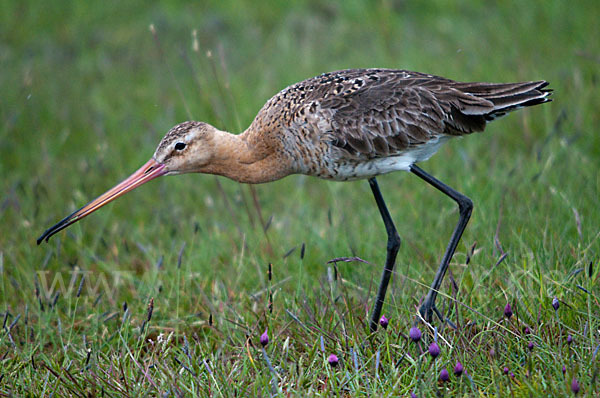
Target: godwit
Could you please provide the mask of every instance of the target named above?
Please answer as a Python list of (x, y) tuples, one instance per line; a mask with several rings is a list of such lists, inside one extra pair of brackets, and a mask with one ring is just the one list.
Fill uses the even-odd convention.
[(447, 139), (484, 130), (487, 123), (513, 110), (550, 101), (546, 80), (514, 83), (466, 83), (421, 73), (402, 70), (378, 69), (353, 69), (326, 73), (285, 88), (266, 103), (246, 131), (236, 136), (202, 122), (189, 121), (176, 125), (164, 137), (150, 160), (124, 181), (45, 231), (37, 240), (38, 244), (125, 193), (159, 176), (194, 172), (221, 175), (242, 183), (265, 183), (293, 174), (304, 174), (337, 181), (368, 179), (388, 235), (386, 260), (370, 322), (370, 330), (376, 330), (389, 281), (400, 245), (400, 238), (377, 184), (376, 176), (398, 170), (409, 171), (450, 197), (458, 204), (459, 218), (429, 291), (419, 310), (422, 316), (430, 322), (434, 312), (444, 321), (434, 303), (449, 263), (470, 217), (473, 205), (470, 199), (423, 171), (416, 164), (430, 158)]

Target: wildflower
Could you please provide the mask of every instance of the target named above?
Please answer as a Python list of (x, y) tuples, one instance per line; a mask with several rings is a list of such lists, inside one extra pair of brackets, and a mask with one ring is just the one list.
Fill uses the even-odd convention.
[(264, 332), (260, 337), (260, 344), (264, 347), (269, 343), (269, 339), (267, 331), (267, 329), (266, 328)]
[(337, 356), (335, 354), (331, 354), (328, 358), (328, 362), (330, 366), (335, 368), (337, 366), (339, 361)]
[(432, 342), (429, 347), (428, 351), (432, 358), (435, 359), (440, 353), (440, 349), (439, 345), (435, 342)]
[(420, 330), (415, 326), (410, 329), (409, 334), (410, 339), (416, 343), (420, 341), (422, 334)]
[(567, 338), (567, 344), (570, 345), (571, 345), (572, 341), (573, 343), (573, 339), (572, 335), (569, 334)]
[(531, 340), (528, 344), (528, 347), (529, 351), (533, 351), (534, 347), (534, 344)]
[(559, 309), (560, 305), (560, 303), (556, 296), (554, 297), (552, 301), (552, 306), (556, 312)]
[(389, 322), (389, 321), (384, 315), (380, 317), (379, 324), (385, 329), (387, 329)]
[(503, 373), (506, 375), (508, 375), (509, 371), (509, 368), (505, 366), (503, 369)]
[(564, 376), (566, 373), (566, 368), (563, 364), (562, 368), (562, 372)]
[(504, 314), (507, 319), (509, 319), (511, 318), (513, 314), (512, 309), (510, 303), (507, 303), (504, 309)]
[(515, 377), (514, 373), (512, 371), (509, 373), (509, 377), (512, 379), (516, 378)]
[(446, 368), (443, 368), (440, 373), (439, 378), (439, 380), (443, 382), (447, 382), (449, 379), (449, 373)]
[(462, 364), (458, 361), (457, 362), (454, 368), (454, 374), (458, 377), (459, 377), (463, 374), (464, 368)]
[(531, 334), (531, 331), (529, 327), (525, 327), (524, 330), (524, 334), (527, 335)]
[(579, 393), (580, 389), (580, 385), (577, 379), (575, 378), (572, 379), (571, 387), (571, 391), (576, 395)]

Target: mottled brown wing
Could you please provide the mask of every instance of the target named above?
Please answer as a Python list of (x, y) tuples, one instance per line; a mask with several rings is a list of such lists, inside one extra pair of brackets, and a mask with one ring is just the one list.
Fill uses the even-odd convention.
[(439, 77), (410, 71), (394, 70), (367, 69), (331, 72), (325, 84), (321, 81), (321, 90), (319, 102), (322, 111), (332, 119), (334, 145), (354, 156), (371, 158), (382, 157), (402, 152), (444, 135), (456, 136), (483, 130), (487, 122), (512, 110), (548, 101), (549, 90), (541, 90), (547, 82), (531, 82), (502, 84), (480, 83), (462, 83)]
[[(335, 139), (334, 145), (354, 156), (372, 158), (389, 156), (423, 144), (430, 140), (443, 135), (452, 134), (451, 129), (464, 134), (483, 129), (486, 120), (474, 120), (458, 117), (458, 124), (453, 113), (460, 113), (461, 109), (480, 108), (488, 112), (493, 108), (493, 104), (486, 100), (461, 93), (449, 86), (452, 81), (407, 71), (379, 71), (375, 73), (366, 73), (358, 77), (350, 77), (346, 83), (349, 87), (336, 90), (346, 94), (327, 97), (320, 102), (321, 107), (332, 111), (332, 126)], [(357, 86), (356, 80), (363, 82), (358, 89), (352, 91), (351, 86)]]

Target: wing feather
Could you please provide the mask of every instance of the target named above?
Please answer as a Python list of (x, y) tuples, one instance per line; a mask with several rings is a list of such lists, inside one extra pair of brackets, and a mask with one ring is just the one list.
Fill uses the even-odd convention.
[(333, 72), (327, 75), (336, 75), (329, 84), (320, 85), (320, 90), (330, 92), (319, 104), (322, 111), (326, 111), (331, 119), (332, 133), (335, 137), (336, 145), (355, 152), (356, 156), (371, 158), (388, 156), (394, 153), (400, 153), (445, 135), (456, 136), (484, 130), (486, 123), (496, 117), (518, 108), (548, 101), (549, 90), (541, 90), (548, 84), (543, 81), (515, 83), (462, 83), (439, 77), (415, 72), (396, 70), (366, 69)]
[(411, 71), (384, 69), (352, 69), (327, 73), (295, 84), (283, 90), (268, 101), (256, 117), (252, 128), (258, 131), (262, 128), (254, 123), (265, 125), (267, 131), (278, 131), (273, 126), (310, 132), (319, 141), (326, 141), (348, 158), (370, 159), (402, 153), (444, 136), (457, 136), (485, 130), (486, 123), (513, 110), (550, 101), (551, 90), (544, 89), (548, 83), (544, 81), (508, 83), (457, 82), (444, 78)]

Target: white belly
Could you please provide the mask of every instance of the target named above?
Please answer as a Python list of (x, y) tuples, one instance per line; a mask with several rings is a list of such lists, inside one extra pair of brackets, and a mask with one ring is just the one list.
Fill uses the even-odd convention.
[(409, 171), (412, 164), (427, 160), (438, 151), (442, 144), (451, 137), (442, 137), (442, 138), (430, 141), (423, 145), (399, 154), (390, 156), (383, 158), (379, 158), (363, 161), (349, 161), (341, 163), (336, 168), (336, 172), (324, 178), (344, 181), (369, 178), (395, 171)]

